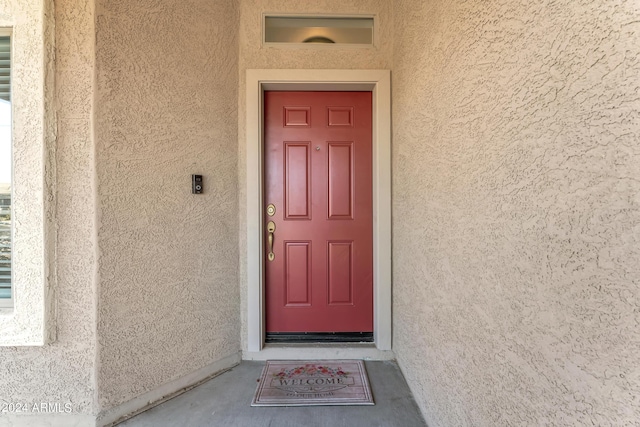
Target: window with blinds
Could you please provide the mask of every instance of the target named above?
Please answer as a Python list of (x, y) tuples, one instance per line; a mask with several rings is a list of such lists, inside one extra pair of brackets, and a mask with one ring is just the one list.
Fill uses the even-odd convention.
[(7, 305), (12, 300), (11, 277), (11, 260), (12, 240), (11, 205), (12, 165), (12, 142), (11, 137), (12, 131), (11, 108), (11, 38), (7, 35), (0, 35), (0, 307)]
[(11, 51), (10, 36), (0, 36), (0, 99), (10, 102), (10, 94), (11, 90), (10, 85), (10, 71)]

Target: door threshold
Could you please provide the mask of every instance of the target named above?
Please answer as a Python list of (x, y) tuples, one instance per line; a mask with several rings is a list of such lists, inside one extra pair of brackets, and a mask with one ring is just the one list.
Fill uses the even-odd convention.
[(395, 360), (395, 355), (393, 351), (389, 350), (379, 350), (374, 343), (369, 343), (365, 342), (355, 343), (271, 343), (265, 344), (262, 350), (257, 352), (243, 351), (242, 360), (254, 360), (258, 361), (275, 360), (317, 360), (348, 359), (377, 360)]
[(372, 343), (374, 339), (372, 332), (334, 332), (328, 333), (306, 332), (290, 333), (292, 332), (271, 332), (266, 334), (265, 342), (268, 343), (339, 343)]

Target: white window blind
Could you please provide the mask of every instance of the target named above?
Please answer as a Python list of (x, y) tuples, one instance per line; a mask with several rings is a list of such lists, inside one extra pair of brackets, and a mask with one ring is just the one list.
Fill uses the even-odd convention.
[(4, 306), (3, 301), (10, 301), (12, 296), (11, 287), (11, 252), (12, 248), (11, 199), (12, 162), (11, 119), (11, 43), (10, 36), (0, 36), (0, 307)]
[(10, 36), (0, 36), (0, 99), (10, 102), (10, 76), (11, 72), (10, 65), (11, 58), (10, 45)]

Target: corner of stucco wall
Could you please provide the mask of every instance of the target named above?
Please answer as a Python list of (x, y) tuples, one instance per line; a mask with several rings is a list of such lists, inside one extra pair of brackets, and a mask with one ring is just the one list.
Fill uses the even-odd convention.
[(45, 165), (44, 186), (45, 190), (44, 205), (45, 216), (44, 235), (45, 247), (44, 251), (45, 263), (45, 277), (46, 283), (44, 300), (45, 310), (45, 343), (50, 343), (56, 339), (56, 305), (57, 271), (56, 255), (57, 225), (56, 217), (57, 213), (56, 202), (56, 150), (57, 122), (55, 96), (55, 7), (54, 0), (45, 0), (43, 9), (44, 19), (44, 123)]
[(638, 2), (631, 0), (592, 2), (467, 2), (400, 0), (395, 2), (394, 85), (394, 325), (396, 354), (429, 425), (635, 425), (640, 418), (639, 379), (640, 345), (638, 283), (640, 260), (640, 152), (637, 138), (640, 133)]
[[(240, 346), (240, 300), (238, 284), (237, 100), (238, 84), (237, 2), (191, 0), (171, 2), (116, 2), (98, 0), (96, 4), (97, 23), (96, 160), (99, 219), (98, 380), (100, 410), (109, 411), (164, 387), (238, 353)], [(204, 176), (204, 194), (191, 195), (191, 173)]]

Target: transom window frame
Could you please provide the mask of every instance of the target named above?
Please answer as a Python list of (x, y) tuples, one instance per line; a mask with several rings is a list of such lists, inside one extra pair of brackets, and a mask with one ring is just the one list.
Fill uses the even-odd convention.
[[(263, 48), (275, 48), (312, 49), (375, 49), (379, 45), (378, 34), (378, 16), (374, 14), (298, 14), (277, 13), (267, 12), (262, 14), (261, 23), (261, 43)], [(266, 37), (266, 24), (267, 18), (293, 18), (344, 19), (362, 19), (364, 18), (373, 20), (372, 33), (372, 44), (347, 43), (311, 43), (277, 42), (267, 42)]]

